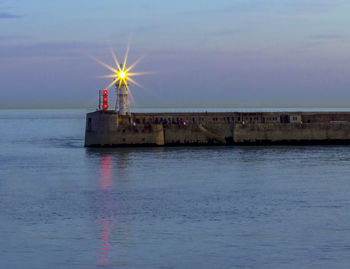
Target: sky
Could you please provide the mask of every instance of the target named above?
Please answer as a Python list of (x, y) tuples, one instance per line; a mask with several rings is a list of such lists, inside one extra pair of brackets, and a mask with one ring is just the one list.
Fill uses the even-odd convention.
[(89, 57), (95, 57), (110, 65), (114, 65), (110, 49), (115, 51), (119, 59), (123, 58), (126, 47), (130, 44), (129, 64), (141, 57), (145, 58), (134, 68), (135, 72), (149, 71), (154, 73), (134, 79), (144, 87), (130, 86), (137, 106), (180, 106), (213, 107), (217, 106), (240, 107), (350, 107), (350, 0), (179, 0), (175, 1), (147, 0), (122, 1), (116, 0), (62, 0), (58, 1), (30, 0), (0, 0), (0, 108), (96, 108), (98, 100), (98, 90), (107, 86), (112, 80), (97, 77), (111, 73)]

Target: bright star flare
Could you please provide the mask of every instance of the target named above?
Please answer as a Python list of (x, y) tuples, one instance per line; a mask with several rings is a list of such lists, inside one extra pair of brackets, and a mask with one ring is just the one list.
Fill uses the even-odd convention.
[(98, 59), (94, 57), (90, 57), (93, 59), (98, 63), (108, 69), (112, 72), (112, 74), (101, 76), (99, 77), (102, 78), (111, 78), (114, 80), (103, 90), (109, 90), (113, 85), (117, 85), (119, 90), (123, 84), (125, 86), (130, 94), (131, 99), (132, 97), (129, 87), (129, 83), (133, 84), (139, 87), (143, 87), (142, 86), (130, 77), (151, 74), (150, 72), (129, 72), (142, 60), (142, 56), (127, 68), (127, 60), (129, 52), (129, 47), (128, 45), (126, 52), (123, 62), (119, 62), (113, 50), (111, 49), (112, 56), (115, 64), (115, 68), (109, 65), (104, 63)]

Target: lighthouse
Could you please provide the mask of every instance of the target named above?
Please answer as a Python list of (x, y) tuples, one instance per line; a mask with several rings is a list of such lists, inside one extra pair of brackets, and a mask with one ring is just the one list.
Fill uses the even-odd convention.
[[(150, 74), (149, 72), (132, 72), (132, 69), (141, 61), (142, 57), (138, 58), (134, 63), (127, 67), (127, 61), (129, 50), (129, 45), (126, 50), (126, 53), (123, 61), (119, 62), (113, 50), (111, 50), (115, 65), (116, 66), (110, 66), (104, 63), (96, 58), (91, 57), (96, 61), (103, 66), (112, 71), (112, 74), (101, 76), (99, 77), (104, 78), (112, 78), (113, 80), (104, 90), (99, 92), (99, 109), (108, 110), (108, 99), (107, 94), (109, 89), (114, 85), (116, 88), (116, 95), (115, 112), (120, 116), (125, 116), (130, 115), (130, 108), (129, 97), (132, 101), (134, 100), (131, 92), (130, 91), (129, 84), (133, 84), (139, 87), (143, 87), (131, 77)], [(102, 99), (103, 101), (103, 107), (101, 105)], [(102, 91), (103, 92), (103, 100), (102, 98)]]
[(126, 77), (126, 73), (122, 71), (121, 70), (118, 74), (120, 80), (115, 84), (117, 93), (116, 94), (116, 104), (115, 109), (117, 113), (121, 116), (130, 115), (130, 108), (128, 94), (128, 87), (127, 82), (124, 78)]

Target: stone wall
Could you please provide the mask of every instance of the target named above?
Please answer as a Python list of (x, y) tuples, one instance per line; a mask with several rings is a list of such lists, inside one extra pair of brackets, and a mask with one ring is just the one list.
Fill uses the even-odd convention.
[(85, 142), (85, 146), (110, 146), (133, 145), (186, 145), (260, 143), (268, 144), (279, 143), (309, 143), (320, 142), (324, 143), (339, 142), (346, 143), (350, 142), (350, 113), (289, 113), (283, 112), (243, 113), (152, 113), (135, 114), (131, 116), (119, 117), (114, 111), (99, 111), (87, 114)]
[(140, 124), (136, 125), (131, 122), (118, 119), (117, 114), (107, 113), (95, 113), (97, 112), (87, 114), (85, 141), (85, 146), (104, 146), (127, 145), (164, 145), (164, 137), (163, 126), (159, 124), (149, 125), (151, 124)]
[(307, 141), (316, 143), (319, 142), (325, 142), (323, 143), (342, 141), (350, 140), (350, 123), (308, 123), (306, 124), (260, 124), (248, 125), (236, 124), (234, 130), (234, 143), (287, 143), (289, 142), (294, 143), (306, 143)]

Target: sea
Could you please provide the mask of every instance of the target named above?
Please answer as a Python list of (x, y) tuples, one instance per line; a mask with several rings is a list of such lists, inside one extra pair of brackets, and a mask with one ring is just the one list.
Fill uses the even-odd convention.
[(0, 110), (0, 268), (9, 269), (79, 268), (129, 268), (133, 269), (208, 268), (350, 268), (350, 146), (222, 146), (200, 147), (90, 148), (84, 148), (85, 117), (88, 110)]

